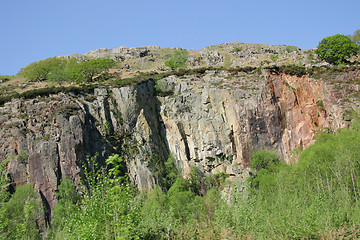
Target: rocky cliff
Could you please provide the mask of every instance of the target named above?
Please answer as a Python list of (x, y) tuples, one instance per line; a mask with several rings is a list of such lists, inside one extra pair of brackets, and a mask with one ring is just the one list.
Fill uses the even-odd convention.
[[(275, 149), (282, 160), (288, 163), (296, 162), (295, 149), (308, 147), (314, 140), (314, 134), (318, 131), (334, 131), (349, 124), (351, 119), (351, 110), (359, 111), (360, 105), (359, 96), (360, 72), (359, 68), (345, 68), (340, 71), (321, 69), (314, 73), (296, 75), (273, 71), (269, 68), (245, 69), (238, 68), (225, 70), (220, 68), (211, 70), (172, 75), (167, 76), (157, 81), (151, 80), (133, 86), (115, 87), (110, 85), (96, 88), (92, 93), (57, 93), (31, 99), (14, 99), (0, 107), (0, 161), (8, 159), (9, 176), (14, 187), (29, 182), (35, 185), (49, 211), (48, 218), (56, 201), (55, 193), (62, 178), (69, 177), (79, 185), (83, 164), (87, 163), (86, 159), (95, 156), (100, 163), (113, 153), (119, 153), (125, 160), (127, 170), (132, 181), (142, 190), (152, 189), (158, 184), (161, 177), (159, 162), (164, 162), (170, 154), (174, 155), (184, 177), (188, 174), (191, 166), (197, 166), (204, 176), (222, 172), (228, 173), (231, 179), (244, 179), (249, 173), (249, 160), (252, 152), (261, 149)], [(153, 49), (141, 49), (148, 54)], [(133, 52), (124, 50), (131, 57)], [(247, 51), (247, 47), (235, 52)]]

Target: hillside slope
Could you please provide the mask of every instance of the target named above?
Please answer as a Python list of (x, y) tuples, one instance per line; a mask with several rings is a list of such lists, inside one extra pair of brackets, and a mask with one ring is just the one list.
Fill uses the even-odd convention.
[[(263, 148), (276, 150), (282, 161), (289, 163), (296, 162), (294, 151), (299, 148), (307, 148), (314, 140), (316, 131), (333, 131), (351, 124), (351, 111), (360, 109), (359, 89), (360, 69), (356, 67), (328, 68), (317, 68), (313, 66), (301, 74), (274, 66), (308, 61), (311, 54), (294, 47), (231, 43), (209, 47), (190, 53), (187, 64), (195, 70), (181, 70), (163, 75), (155, 74), (145, 79), (137, 70), (165, 70), (163, 54), (169, 51), (157, 47), (106, 49), (96, 50), (84, 55), (71, 56), (80, 58), (109, 56), (121, 62), (120, 67), (113, 70), (114, 75), (129, 73), (135, 82), (119, 86), (110, 81), (93, 84), (85, 91), (80, 91), (78, 86), (62, 91), (51, 88), (44, 92), (7, 100), (0, 109), (0, 160), (9, 159), (8, 168), (13, 187), (30, 182), (38, 189), (49, 215), (57, 201), (55, 196), (60, 180), (69, 176), (76, 184), (80, 184), (81, 169), (87, 158), (95, 155), (100, 163), (114, 152), (123, 156), (131, 180), (141, 190), (153, 189), (161, 181), (163, 164), (170, 155), (174, 156), (183, 176), (187, 176), (192, 166), (197, 166), (204, 176), (225, 172), (230, 175), (230, 179), (245, 179), (249, 174), (249, 160), (252, 153)], [(253, 68), (232, 68), (245, 65), (255, 66)], [(196, 70), (200, 66), (210, 66), (214, 68)], [(278, 55), (277, 59), (266, 62), (272, 55)], [(316, 66), (325, 65), (319, 61)], [(304, 69), (296, 65), (294, 69)]]

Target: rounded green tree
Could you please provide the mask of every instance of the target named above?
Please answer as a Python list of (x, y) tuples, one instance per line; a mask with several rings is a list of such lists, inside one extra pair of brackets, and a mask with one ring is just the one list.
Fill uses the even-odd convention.
[(344, 35), (338, 34), (336, 35), (324, 38), (319, 44), (316, 50), (315, 51), (321, 59), (322, 59), (332, 64), (338, 64), (345, 63), (349, 57), (358, 53), (360, 49), (360, 46), (357, 45), (352, 42), (350, 38)]

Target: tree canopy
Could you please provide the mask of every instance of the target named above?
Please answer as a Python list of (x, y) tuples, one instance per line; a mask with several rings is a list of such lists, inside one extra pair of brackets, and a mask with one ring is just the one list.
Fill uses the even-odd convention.
[(353, 35), (350, 35), (350, 37), (353, 42), (354, 43), (360, 45), (360, 29), (359, 29), (355, 31)]
[(30, 64), (20, 71), (20, 75), (32, 81), (44, 81), (46, 80), (58, 82), (69, 80), (67, 81), (72, 81), (83, 82), (85, 81), (90, 82), (94, 80), (94, 78), (108, 71), (112, 67), (117, 63), (111, 59), (93, 59), (86, 61), (78, 61), (74, 58), (68, 59), (69, 60), (54, 57), (46, 59), (36, 62)]
[(42, 81), (47, 80), (49, 75), (52, 71), (57, 71), (55, 70), (60, 69), (65, 65), (66, 61), (67, 60), (63, 59), (54, 57), (53, 58), (49, 58), (36, 62), (30, 64), (24, 68), (20, 71), (20, 75), (32, 81)]
[(185, 68), (186, 66), (186, 62), (188, 58), (188, 54), (187, 50), (175, 50), (172, 56), (166, 61), (165, 60), (165, 65), (173, 70), (179, 68)]
[(347, 36), (338, 34), (336, 35), (324, 38), (319, 44), (315, 52), (319, 55), (320, 58), (332, 64), (338, 65), (339, 64), (347, 62), (348, 58), (358, 53), (360, 49), (360, 46), (353, 43), (351, 39)]

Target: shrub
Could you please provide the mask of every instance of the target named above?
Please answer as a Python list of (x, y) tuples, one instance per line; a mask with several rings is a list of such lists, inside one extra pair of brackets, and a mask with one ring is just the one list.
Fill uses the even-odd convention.
[(47, 80), (49, 76), (52, 72), (54, 74), (62, 70), (66, 62), (66, 61), (67, 60), (54, 57), (32, 63), (24, 68), (20, 71), (20, 75), (32, 81), (42, 81)]
[(164, 167), (165, 165), (163, 176), (164, 174), (164, 184), (166, 189), (168, 189), (173, 185), (176, 180), (180, 175), (180, 171), (176, 164), (176, 160), (174, 156), (171, 154), (168, 159), (164, 164)]
[(85, 81), (89, 82), (93, 81), (95, 77), (105, 74), (111, 67), (115, 66), (116, 62), (111, 59), (94, 59), (87, 61), (79, 62), (74, 58), (67, 60), (59, 58), (53, 57), (55, 58), (49, 58), (38, 62), (32, 63), (20, 71), (20, 75), (32, 81), (42, 81), (47, 80), (59, 82), (67, 80), (81, 82)]
[(48, 238), (51, 239), (56, 235), (55, 231), (63, 228), (66, 223), (63, 219), (68, 219), (72, 217), (76, 211), (77, 214), (80, 210), (79, 206), (77, 205), (81, 199), (79, 194), (77, 193), (76, 188), (74, 184), (69, 177), (64, 178), (66, 179), (62, 179), (60, 185), (58, 186), (58, 190), (57, 194), (58, 202), (56, 206), (55, 204), (51, 226), (49, 236)]
[(1, 239), (40, 239), (39, 230), (38, 230), (36, 221), (39, 216), (40, 205), (33, 187), (31, 184), (24, 184), (26, 185), (16, 187), (16, 192), (12, 195), (9, 201), (4, 203), (1, 207), (0, 216), (0, 227)]
[(300, 77), (307, 74), (306, 68), (302, 66), (294, 65), (284, 65), (280, 67), (280, 69), (283, 73), (288, 74), (293, 76), (295, 75), (299, 77)]
[[(107, 71), (112, 67), (115, 66), (116, 62), (114, 60), (110, 59), (92, 59), (92, 60), (81, 62), (78, 66), (78, 67), (73, 70), (75, 74), (76, 75), (80, 74), (84, 79), (85, 81), (89, 82), (93, 81), (96, 76)], [(81, 80), (81, 77), (77, 78)]]
[(279, 66), (271, 66), (263, 68), (274, 74), (284, 73), (287, 74), (294, 76), (295, 75), (299, 77), (300, 77), (307, 74), (307, 71), (305, 67), (296, 65), (283, 65)]
[(273, 151), (265, 150), (263, 149), (254, 153), (253, 154), (250, 161), (250, 167), (255, 170), (259, 171), (261, 169), (269, 169), (271, 168), (278, 163), (279, 163), (279, 160), (277, 154)]
[(238, 52), (242, 51), (242, 47), (241, 46), (239, 47), (233, 47), (235, 48), (231, 51), (234, 52)]
[(185, 64), (187, 60), (188, 56), (188, 54), (187, 50), (175, 50), (174, 54), (166, 61), (165, 60), (165, 65), (170, 68), (174, 70), (174, 69), (181, 68), (185, 68), (186, 64)]
[(315, 52), (322, 59), (332, 64), (339, 65), (337, 64), (345, 63), (349, 57), (358, 53), (360, 49), (359, 45), (354, 44), (350, 38), (344, 35), (337, 34), (337, 35), (332, 36), (324, 38), (319, 44)]
[(360, 29), (359, 29), (355, 31), (353, 35), (350, 36), (351, 39), (353, 43), (360, 45)]
[[(80, 200), (74, 191), (75, 189), (71, 181), (67, 180), (63, 181), (61, 187), (59, 187), (59, 197), (64, 200), (58, 202), (63, 206), (56, 208), (59, 210), (54, 213), (54, 219), (63, 219), (60, 224), (53, 226), (51, 239), (137, 239), (137, 232), (133, 230), (137, 225), (137, 216), (138, 210), (134, 204), (134, 190), (125, 176), (117, 176), (122, 159), (117, 155), (113, 155), (105, 162), (109, 164), (108, 174), (103, 174), (107, 171), (99, 165), (94, 157), (87, 159), (86, 164), (83, 165), (84, 170), (84, 174), (82, 190), (83, 196)], [(62, 213), (59, 209), (63, 209)]]
[(270, 57), (270, 59), (274, 62), (276, 62), (278, 59), (278, 54), (272, 54)]

